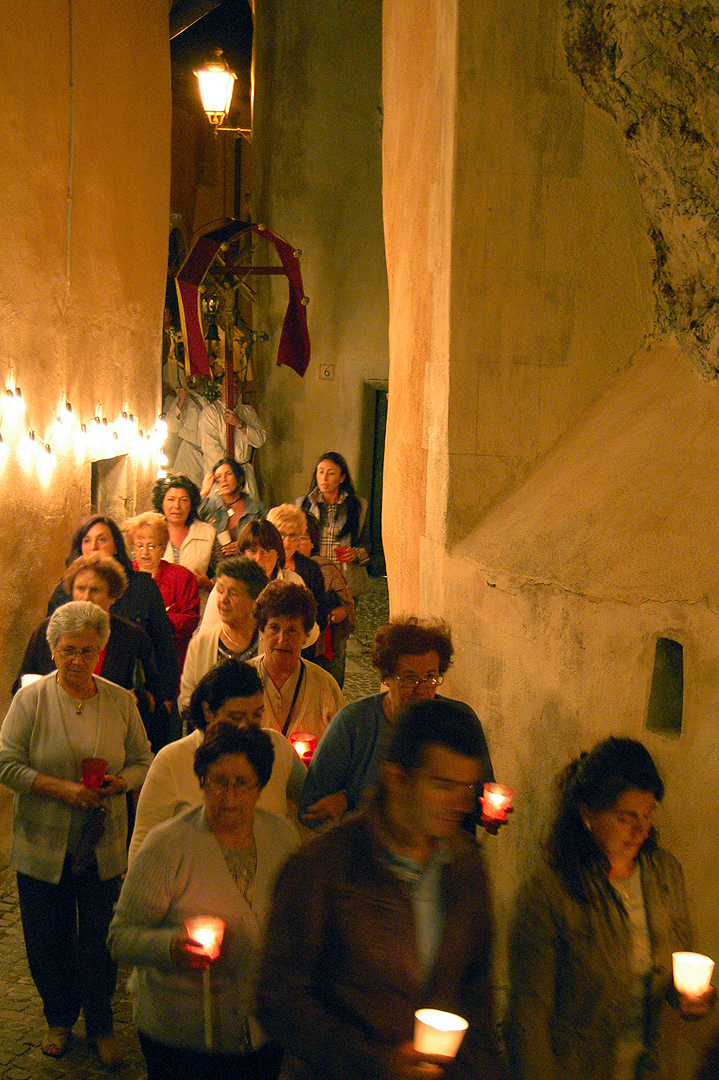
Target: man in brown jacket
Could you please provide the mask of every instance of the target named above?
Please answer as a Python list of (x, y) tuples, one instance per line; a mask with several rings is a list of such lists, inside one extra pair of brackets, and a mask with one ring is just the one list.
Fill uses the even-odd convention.
[[(461, 828), (463, 816), (474, 807), (484, 743), (477, 719), (447, 701), (433, 700), (412, 704), (399, 721), (382, 768), (380, 791), (368, 808), (313, 842), (291, 858), (279, 877), (258, 985), (258, 1015), (269, 1036), (279, 1041), (288, 1054), (288, 1074), (306, 1080), (474, 1080), (500, 1080), (505, 1074), (495, 1035), (490, 980), (491, 925), (485, 873), (479, 850)], [(414, 1011), (423, 1006), (459, 1013), (470, 1025), (455, 1061), (434, 1059), (430, 1064), (412, 1049)]]

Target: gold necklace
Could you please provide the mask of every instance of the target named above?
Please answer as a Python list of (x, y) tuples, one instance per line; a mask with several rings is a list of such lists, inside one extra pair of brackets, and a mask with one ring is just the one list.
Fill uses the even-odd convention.
[(246, 645), (241, 644), (234, 639), (227, 628), (227, 624), (222, 623), (221, 635), (230, 643), (233, 652), (245, 652), (251, 643), (253, 638), (250, 638), (250, 642)]

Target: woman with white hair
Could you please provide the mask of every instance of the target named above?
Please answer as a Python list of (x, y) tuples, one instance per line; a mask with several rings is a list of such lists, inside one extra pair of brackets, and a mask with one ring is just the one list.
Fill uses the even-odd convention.
[[(0, 782), (14, 790), (12, 865), (17, 872), (19, 900), (30, 971), (42, 1000), (48, 1026), (40, 1043), (45, 1055), (61, 1057), (82, 1008), (88, 1033), (105, 1065), (117, 1065), (121, 1059), (120, 1045), (114, 1033), (111, 1004), (117, 970), (104, 944), (126, 866), (127, 815), (125, 793), (142, 785), (153, 755), (131, 693), (92, 673), (110, 636), (108, 613), (89, 601), (74, 601), (57, 608), (47, 626), (47, 636), (56, 670), (17, 692), (0, 731)], [(89, 777), (87, 760), (93, 759), (105, 776)]]

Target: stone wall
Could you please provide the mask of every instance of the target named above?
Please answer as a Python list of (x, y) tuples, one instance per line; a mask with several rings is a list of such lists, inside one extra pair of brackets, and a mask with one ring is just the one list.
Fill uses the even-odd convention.
[[(92, 0), (25, 5), (11, 0), (0, 11), (0, 35), (3, 41), (0, 185), (0, 219), (3, 243), (0, 259), (0, 377), (3, 390), (11, 374), (25, 398), (27, 423), (52, 447), (56, 465), (47, 477), (12, 446), (0, 465), (0, 604), (4, 616), (0, 639), (0, 694), (4, 705), (30, 632), (45, 613), (46, 602), (60, 575), (73, 529), (90, 507), (90, 465), (61, 449), (54, 427), (63, 392), (79, 417), (90, 422), (98, 403), (113, 422), (127, 400), (144, 429), (151, 427), (158, 412), (160, 385), (159, 361), (168, 231), (170, 104), (167, 4), (162, 0), (129, 0), (117, 8)], [(144, 502), (152, 476), (149, 465), (132, 463), (127, 476), (128, 498)], [(0, 428), (7, 440), (8, 417), (2, 417)]]
[[(268, 430), (267, 448), (257, 454), (257, 472), (268, 505), (304, 494), (316, 459), (328, 449), (344, 453), (355, 476), (367, 452), (362, 414), (363, 382), (387, 378), (387, 290), (382, 230), (380, 140), (382, 120), (380, 76), (381, 2), (372, 0), (360, 4), (334, 0), (319, 5), (308, 0), (259, 0), (255, 5), (255, 134), (252, 151), (254, 174), (251, 214), (300, 249), (312, 350), (312, 364), (302, 380), (289, 368), (276, 368), (277, 347), (287, 298), (287, 284), (278, 278), (259, 285), (269, 315), (257, 318), (257, 326), (271, 335), (258, 360), (260, 390), (257, 408)], [(368, 495), (366, 472), (359, 471), (362, 493)], [(326, 364), (333, 368), (329, 380), (319, 379)]]
[[(502, 838), (486, 843), (499, 902), (500, 958), (508, 910), (547, 824), (554, 776), (570, 757), (610, 733), (628, 733), (645, 741), (667, 776), (667, 797), (659, 819), (662, 835), (685, 864), (701, 948), (719, 956), (711, 883), (719, 869), (711, 822), (716, 805), (718, 628), (716, 599), (717, 396), (715, 384), (705, 381), (685, 323), (656, 301), (657, 251), (654, 210), (626, 152), (626, 131), (588, 97), (567, 63), (563, 4), (556, 0), (411, 5), (384, 0), (384, 208), (390, 294), (390, 400), (386, 476), (392, 509), (383, 522), (392, 612), (415, 610), (445, 617), (452, 625), (458, 653), (446, 690), (476, 707), (487, 731), (498, 777), (517, 789), (517, 812)], [(684, 716), (680, 738), (645, 729), (656, 639), (670, 636), (684, 647)], [(399, 149), (417, 138), (423, 169), (405, 170)], [(625, 37), (635, 13), (670, 5), (621, 5)], [(667, 235), (681, 235), (680, 213)], [(681, 62), (695, 63), (688, 47)]]

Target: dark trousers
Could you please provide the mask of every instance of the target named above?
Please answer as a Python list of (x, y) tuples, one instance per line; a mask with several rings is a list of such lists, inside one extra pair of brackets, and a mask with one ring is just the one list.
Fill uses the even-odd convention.
[(208, 1053), (174, 1047), (156, 1041), (140, 1031), (139, 1036), (140, 1045), (146, 1062), (148, 1080), (277, 1080), (282, 1060), (282, 1049), (275, 1043), (268, 1043), (259, 1049), (242, 1054)]
[(83, 1008), (88, 1038), (95, 1038), (111, 1033), (113, 1025), (111, 1002), (116, 983), (117, 969), (105, 945), (114, 906), (119, 896), (121, 881), (119, 877), (101, 882), (95, 865), (77, 877), (71, 870), (71, 856), (65, 859), (61, 880), (53, 885), (21, 873), (17, 874), (21, 916), (30, 971), (43, 1003), (45, 1016), (50, 1027), (72, 1028)]

